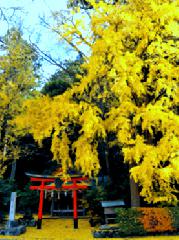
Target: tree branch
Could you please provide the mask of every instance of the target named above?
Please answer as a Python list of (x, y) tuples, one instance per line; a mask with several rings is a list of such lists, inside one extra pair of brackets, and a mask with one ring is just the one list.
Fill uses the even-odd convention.
[(63, 63), (57, 61), (49, 54), (45, 52), (36, 45), (38, 44), (33, 43), (30, 38), (29, 36), (29, 40), (31, 44), (34, 48), (37, 53), (41, 55), (42, 58), (51, 64), (56, 66), (63, 70), (64, 71), (71, 77), (71, 72), (63, 66)]
[(52, 29), (49, 23), (45, 21), (45, 20), (44, 18), (40, 18), (46, 28), (49, 29), (54, 32), (61, 36), (63, 40), (66, 40), (64, 41), (68, 43), (68, 45), (69, 45), (81, 56), (85, 59), (87, 59), (87, 57), (74, 43), (68, 40), (68, 39), (61, 35), (61, 34), (58, 30), (54, 29)]

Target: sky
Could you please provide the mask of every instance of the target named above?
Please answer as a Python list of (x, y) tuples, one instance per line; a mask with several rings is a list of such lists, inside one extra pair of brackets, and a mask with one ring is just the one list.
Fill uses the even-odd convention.
[[(45, 16), (48, 21), (52, 21), (51, 14), (52, 11), (65, 10), (67, 9), (66, 4), (67, 6), (67, 0), (0, 0), (0, 8), (8, 10), (9, 14), (12, 14), (12, 7), (20, 7), (22, 11), (17, 10), (15, 16), (17, 17), (13, 19), (13, 23), (18, 25), (22, 22), (23, 38), (29, 41), (30, 37), (31, 41), (37, 43), (40, 48), (41, 49), (46, 52), (49, 52), (54, 58), (62, 60), (69, 59), (73, 60), (76, 56), (72, 53), (67, 50), (67, 46), (64, 45), (58, 41), (58, 36), (54, 33), (42, 26), (40, 19), (40, 17)], [(58, 69), (54, 66), (46, 62), (43, 62), (42, 68), (41, 72), (43, 81), (47, 81), (50, 76)], [(0, 21), (0, 35), (4, 35), (8, 28), (7, 23)]]

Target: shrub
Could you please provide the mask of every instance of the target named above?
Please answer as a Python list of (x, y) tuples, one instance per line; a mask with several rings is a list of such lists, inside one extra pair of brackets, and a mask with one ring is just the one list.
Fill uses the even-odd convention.
[(16, 191), (17, 187), (14, 181), (7, 180), (1, 179), (0, 180), (0, 211), (4, 212), (8, 212), (9, 211), (9, 207), (10, 201), (11, 192)]
[(139, 208), (138, 211), (140, 211), (142, 214), (141, 218), (140, 216), (140, 221), (143, 225), (144, 228), (146, 232), (159, 232), (174, 231), (175, 229), (172, 224), (172, 217), (168, 209), (166, 208), (149, 208), (145, 207), (147, 208)]
[(104, 199), (105, 195), (104, 189), (100, 186), (96, 186), (91, 189), (87, 190), (85, 193), (83, 202), (85, 201), (84, 205), (87, 210), (88, 216), (89, 214), (90, 219), (89, 221), (91, 226), (94, 226), (102, 224), (104, 222), (103, 209), (101, 205), (101, 201)]
[(179, 230), (179, 207), (169, 207), (168, 209), (171, 215), (172, 221), (172, 226), (177, 230), (175, 231)]
[(150, 234), (155, 233), (165, 233), (165, 232), (169, 233), (176, 232), (179, 228), (179, 208), (177, 207), (165, 208), (160, 208), (146, 207), (144, 208), (132, 208), (124, 209), (126, 208), (121, 208), (116, 211), (117, 215), (116, 222), (118, 223), (119, 231), (121, 236), (142, 235)]
[(140, 220), (141, 215), (140, 210), (139, 212), (137, 208), (120, 208), (116, 210), (117, 215), (116, 222), (118, 223), (119, 229), (121, 233), (121, 236), (140, 235), (145, 235), (146, 231), (144, 229), (143, 225)]
[(32, 212), (30, 213), (35, 212), (38, 207), (39, 199), (39, 192), (37, 191), (33, 191), (29, 189), (30, 183), (26, 185), (23, 190), (18, 190), (17, 193), (18, 198), (17, 199), (17, 211), (24, 212), (26, 214), (30, 214), (28, 213)]

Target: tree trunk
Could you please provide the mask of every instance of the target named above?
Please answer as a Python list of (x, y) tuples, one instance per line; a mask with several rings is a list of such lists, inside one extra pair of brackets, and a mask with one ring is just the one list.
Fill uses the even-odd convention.
[(110, 178), (110, 170), (109, 163), (108, 152), (109, 151), (105, 150), (105, 155), (106, 169), (107, 174)]
[(137, 182), (136, 184), (134, 180), (131, 176), (130, 179), (130, 184), (131, 200), (131, 207), (140, 207), (140, 199), (138, 186)]
[(108, 142), (106, 138), (105, 143), (105, 147), (104, 152), (105, 156), (104, 154), (105, 158), (106, 170), (108, 182), (111, 182), (111, 175), (110, 170), (109, 157), (109, 153)]
[(13, 161), (11, 167), (12, 165), (10, 177), (10, 181), (13, 181), (15, 179), (16, 169), (16, 160)]
[(6, 158), (7, 150), (7, 139), (5, 139), (5, 141), (3, 149), (3, 156), (2, 161), (4, 162)]
[[(131, 207), (140, 207), (140, 200), (139, 189), (138, 185), (134, 180), (131, 175), (130, 178), (130, 185), (131, 201)], [(133, 166), (134, 165), (130, 165), (129, 169), (131, 169)]]

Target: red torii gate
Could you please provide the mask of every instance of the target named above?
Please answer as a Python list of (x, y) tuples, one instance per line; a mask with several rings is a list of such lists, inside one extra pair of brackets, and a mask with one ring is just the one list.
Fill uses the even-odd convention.
[[(73, 213), (74, 225), (74, 229), (78, 229), (78, 219), (77, 200), (77, 191), (81, 189), (87, 189), (88, 185), (81, 182), (83, 181), (87, 181), (88, 179), (87, 177), (75, 176), (70, 176), (70, 181), (69, 179), (66, 183), (58, 177), (40, 175), (36, 175), (27, 173), (25, 174), (30, 177), (30, 181), (33, 182), (37, 182), (41, 184), (39, 185), (34, 185), (30, 186), (30, 190), (38, 190), (40, 191), (40, 195), (38, 212), (37, 229), (41, 229), (42, 225), (43, 206), (44, 196), (44, 190), (72, 190), (73, 192)], [(51, 185), (47, 185), (47, 184), (51, 184)]]

